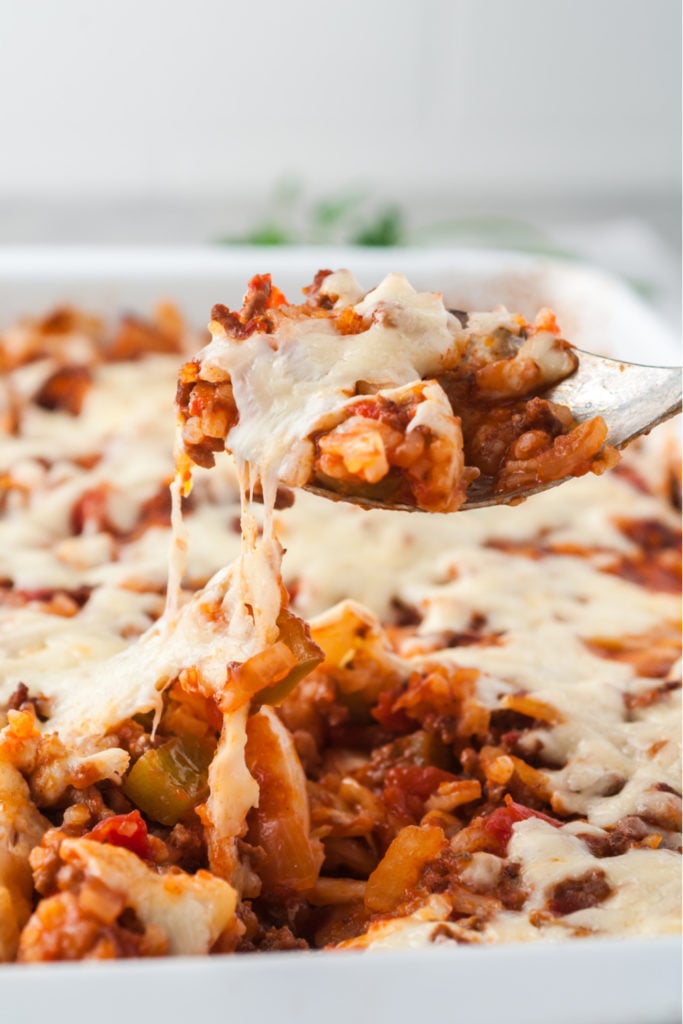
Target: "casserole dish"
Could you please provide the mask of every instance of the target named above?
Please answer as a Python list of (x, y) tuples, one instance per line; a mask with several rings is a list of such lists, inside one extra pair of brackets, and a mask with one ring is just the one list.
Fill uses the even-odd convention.
[[(111, 967), (3, 968), (1, 977), (9, 1019), (21, 1020), (29, 990), (32, 1019), (38, 1014), (37, 993), (47, 1006), (63, 1005), (63, 1020), (76, 1020), (83, 1009), (99, 1002), (101, 1019), (117, 1019), (132, 1006), (141, 1012), (163, 1013), (168, 1021), (186, 1019), (200, 990), (203, 1004), (261, 1017), (272, 1011), (285, 1019), (346, 1019), (350, 1013), (363, 1019), (412, 1018), (416, 1013), (441, 1012), (446, 1005), (468, 1020), (570, 1020), (605, 1021), (667, 1020), (675, 1018), (677, 983), (677, 941), (668, 939), (584, 940), (579, 943), (405, 953), (378, 952), (364, 958), (352, 954), (281, 956), (126, 964)], [(108, 316), (124, 309), (145, 314), (158, 298), (172, 298), (198, 327), (216, 297), (236, 305), (247, 277), (267, 266), (283, 289), (293, 292), (321, 266), (352, 266), (360, 279), (370, 282), (399, 266), (417, 287), (443, 290), (448, 305), (460, 308), (486, 307), (501, 302), (531, 316), (539, 305), (553, 306), (567, 336), (579, 346), (637, 361), (675, 361), (675, 345), (666, 328), (619, 284), (600, 272), (507, 254), (458, 252), (246, 250), (60, 250), (0, 251), (0, 314), (3, 324), (27, 311), (37, 313), (66, 302)], [(103, 1005), (96, 994), (113, 982), (125, 1001), (116, 1006)], [(547, 1001), (540, 991), (563, 994)], [(66, 994), (78, 990), (76, 1001)], [(192, 1003), (182, 1002), (193, 991)]]

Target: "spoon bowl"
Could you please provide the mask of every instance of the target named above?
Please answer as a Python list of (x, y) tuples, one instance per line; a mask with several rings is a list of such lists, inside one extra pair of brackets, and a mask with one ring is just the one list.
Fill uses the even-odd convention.
[[(613, 359), (576, 349), (580, 363), (572, 375), (543, 393), (543, 398), (569, 407), (576, 422), (580, 423), (601, 415), (609, 428), (605, 444), (621, 449), (659, 424), (681, 412), (682, 384), (681, 368), (642, 365)], [(535, 494), (559, 485), (573, 477), (563, 478), (516, 490), (499, 493), (494, 492), (489, 478), (481, 477), (469, 486), (466, 500), (458, 511), (462, 511), (504, 504), (515, 505)], [(314, 485), (307, 485), (306, 490), (331, 500), (350, 502), (364, 508), (389, 509), (414, 512), (423, 510), (410, 505), (388, 503), (340, 493)], [(453, 310), (460, 317), (466, 315)]]

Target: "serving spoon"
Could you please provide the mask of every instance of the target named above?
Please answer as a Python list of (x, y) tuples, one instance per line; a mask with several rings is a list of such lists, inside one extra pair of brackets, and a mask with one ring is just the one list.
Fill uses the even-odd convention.
[[(605, 443), (620, 449), (682, 410), (682, 372), (680, 367), (659, 367), (626, 362), (597, 355), (577, 348), (579, 365), (573, 374), (542, 394), (543, 398), (569, 407), (575, 420), (579, 423), (601, 415), (609, 428)], [(474, 481), (468, 488), (467, 498), (459, 511), (504, 504), (517, 504), (530, 496), (561, 484), (573, 478), (567, 477), (503, 493), (494, 493), (491, 479), (484, 477)], [(365, 508), (389, 509), (405, 511), (424, 511), (409, 505), (377, 501), (358, 496), (341, 494), (322, 487), (307, 485), (306, 490), (329, 499), (346, 501)], [(452, 311), (462, 320), (467, 316), (459, 311)]]

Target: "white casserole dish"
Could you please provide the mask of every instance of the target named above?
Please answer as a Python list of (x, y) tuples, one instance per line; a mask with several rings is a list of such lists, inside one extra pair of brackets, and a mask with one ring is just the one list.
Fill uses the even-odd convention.
[[(436, 948), (425, 951), (320, 954), (306, 953), (250, 957), (0, 968), (0, 1018), (10, 1024), (40, 1020), (48, 1013), (52, 1022), (143, 1020), (151, 1017), (166, 1024), (183, 1024), (194, 1015), (209, 1013), (213, 1019), (286, 1022), (413, 1021), (415, 1017), (512, 1024), (666, 1024), (680, 1016), (680, 940), (668, 938), (643, 940), (582, 940), (560, 945)], [(205, 249), (0, 249), (0, 327), (22, 313), (39, 313), (66, 301), (105, 315), (127, 310), (146, 313), (160, 297), (175, 301), (195, 325), (203, 324), (214, 301), (237, 304), (251, 274), (270, 270), (276, 283), (292, 298), (320, 267), (349, 266), (368, 287), (390, 270), (402, 270), (418, 288), (443, 290), (447, 304), (456, 308), (486, 308), (501, 302), (530, 316), (543, 304), (553, 307), (566, 337), (583, 348), (641, 362), (672, 363), (678, 361), (678, 345), (666, 326), (613, 277), (583, 267), (505, 253), (455, 250)]]

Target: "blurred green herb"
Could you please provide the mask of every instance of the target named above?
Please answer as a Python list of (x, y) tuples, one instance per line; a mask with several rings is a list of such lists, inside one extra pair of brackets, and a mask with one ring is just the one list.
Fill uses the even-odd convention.
[(323, 197), (311, 205), (306, 203), (301, 184), (288, 179), (277, 185), (269, 201), (265, 216), (241, 236), (218, 239), (224, 244), (276, 245), (317, 244), (348, 244), (364, 246), (394, 246), (407, 242), (402, 212), (397, 205), (375, 205), (364, 191), (358, 189)]
[(396, 203), (378, 204), (362, 189), (352, 189), (307, 202), (301, 181), (289, 178), (277, 183), (269, 200), (263, 217), (242, 235), (219, 239), (224, 244), (276, 245), (331, 244), (386, 247), (402, 245), (430, 245), (452, 243), (478, 247), (489, 246), (571, 259), (577, 255), (553, 243), (536, 225), (509, 217), (485, 215), (450, 218), (409, 232), (403, 210)]
[(362, 193), (356, 191), (350, 193), (324, 198), (314, 205), (311, 216), (314, 233), (323, 234), (344, 225), (350, 217), (357, 215), (358, 209), (363, 201), (364, 197)]
[(289, 244), (293, 241), (282, 227), (276, 224), (264, 222), (252, 231), (236, 241), (244, 244), (270, 246), (285, 245)]
[(378, 212), (373, 222), (372, 220), (352, 238), (352, 243), (357, 245), (382, 247), (383, 246), (395, 246), (401, 244), (405, 237), (402, 215), (398, 207), (392, 206)]
[[(373, 247), (459, 245), (474, 248), (489, 247), (569, 260), (581, 260), (581, 254), (562, 246), (537, 225), (520, 219), (497, 215), (475, 215), (444, 219), (409, 230), (404, 210), (395, 203), (378, 203), (362, 188), (353, 188), (307, 202), (304, 184), (297, 178), (285, 178), (276, 184), (261, 219), (242, 235), (218, 239), (221, 244), (245, 244), (263, 246), (306, 245), (351, 245)], [(642, 297), (652, 302), (658, 291), (652, 281), (625, 277), (626, 282)]]

